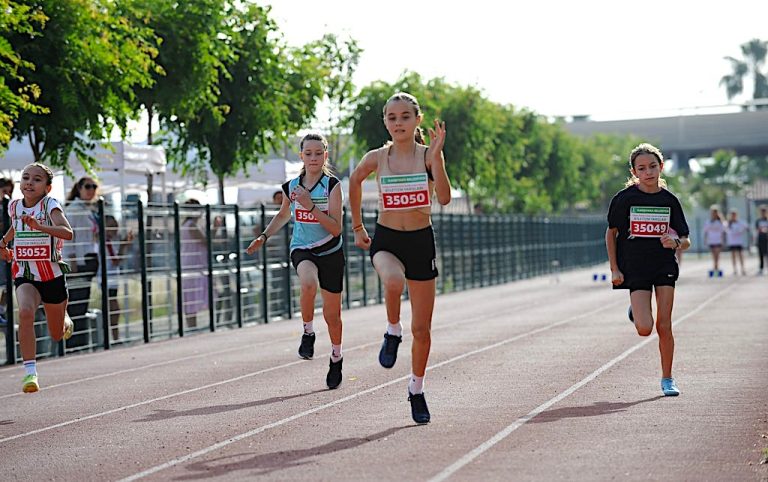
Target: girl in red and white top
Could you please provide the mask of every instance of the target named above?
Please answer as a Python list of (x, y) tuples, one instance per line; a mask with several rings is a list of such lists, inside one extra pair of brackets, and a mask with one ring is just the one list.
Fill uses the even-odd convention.
[(61, 260), (61, 250), (64, 240), (71, 240), (74, 235), (58, 201), (48, 195), (52, 187), (53, 173), (46, 165), (34, 163), (24, 167), (20, 185), (24, 199), (15, 200), (9, 204), (10, 228), (0, 240), (0, 256), (7, 261), (12, 261), (12, 271), (19, 309), (19, 340), (25, 371), (22, 388), (25, 393), (37, 392), (39, 388), (36, 366), (36, 339), (34, 329), (34, 315), (42, 301), (50, 335), (54, 340), (68, 339), (72, 335), (73, 325), (66, 313), (68, 297), (65, 275), (69, 270), (68, 265)]

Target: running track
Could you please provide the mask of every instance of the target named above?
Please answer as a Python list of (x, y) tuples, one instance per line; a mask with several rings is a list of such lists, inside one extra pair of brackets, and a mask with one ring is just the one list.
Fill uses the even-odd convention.
[[(683, 266), (674, 309), (676, 344), (675, 374), (683, 395), (676, 398), (660, 397), (657, 338), (639, 338), (626, 318), (627, 293), (610, 291), (608, 284), (591, 282), (591, 269), (437, 297), (430, 365), (425, 387), (433, 423), (422, 427), (412, 424), (405, 383), (410, 370), (410, 338), (405, 336), (397, 365), (390, 371), (378, 366), (377, 355), (385, 324), (383, 305), (344, 311), (344, 383), (332, 392), (324, 387), (330, 345), (320, 317), (315, 361), (296, 358), (301, 322), (295, 320), (40, 362), (42, 392), (31, 395), (20, 394), (21, 366), (0, 368), (0, 479), (5, 480), (535, 480), (768, 480), (768, 465), (758, 463), (768, 443), (768, 277), (705, 279), (706, 263), (688, 256)], [(407, 302), (403, 306), (403, 321), (410, 320)]]

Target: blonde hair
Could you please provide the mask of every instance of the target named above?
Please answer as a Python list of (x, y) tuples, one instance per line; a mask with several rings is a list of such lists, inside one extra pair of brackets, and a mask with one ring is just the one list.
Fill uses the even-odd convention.
[[(655, 156), (661, 166), (663, 166), (664, 159), (661, 150), (649, 143), (641, 143), (630, 152), (629, 159), (629, 164), (631, 169), (634, 170), (636, 158), (640, 155), (651, 155)], [(639, 183), (639, 179), (633, 174), (625, 183), (626, 188)], [(660, 174), (658, 181), (659, 187), (666, 188), (667, 184)]]

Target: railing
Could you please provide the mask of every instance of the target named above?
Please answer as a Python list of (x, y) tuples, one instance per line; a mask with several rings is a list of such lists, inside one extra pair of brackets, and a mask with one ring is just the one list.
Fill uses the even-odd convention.
[[(98, 273), (79, 272), (67, 278), (70, 289), (70, 314), (74, 313), (75, 333), (67, 342), (53, 343), (48, 336), (42, 308), (35, 320), (38, 357), (59, 356), (78, 351), (109, 349), (117, 344), (148, 343), (155, 340), (288, 318), (299, 312), (299, 287), (289, 259), (290, 223), (254, 256), (245, 255), (245, 249), (278, 211), (272, 206), (244, 209), (232, 205), (148, 204), (123, 205), (121, 211), (100, 201), (93, 217), (98, 236)], [(491, 285), (605, 262), (604, 234), (606, 221), (600, 216), (574, 218), (482, 215), (434, 213), (432, 218), (436, 236), (438, 265), (437, 291), (444, 293)], [(346, 261), (343, 303), (346, 308), (383, 302), (382, 287), (366, 252), (354, 246), (349, 216), (345, 210), (343, 228)], [(7, 323), (0, 330), (6, 341), (0, 345), (0, 363), (14, 364), (20, 360), (17, 338), (15, 299), (8, 295)], [(370, 234), (374, 234), (377, 211), (363, 211), (363, 220)], [(87, 243), (87, 228), (80, 228), (73, 243)], [(65, 208), (68, 217), (79, 214), (71, 208)], [(4, 225), (8, 226), (7, 209), (4, 205)], [(86, 259), (68, 260), (85, 266)], [(7, 283), (6, 292), (12, 293), (12, 282)], [(2, 266), (10, 276), (10, 265)], [(81, 298), (86, 289), (91, 295)]]

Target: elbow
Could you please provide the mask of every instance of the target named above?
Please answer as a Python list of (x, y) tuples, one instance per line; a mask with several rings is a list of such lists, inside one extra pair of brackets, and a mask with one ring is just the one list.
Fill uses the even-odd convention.
[(438, 195), (438, 201), (441, 205), (445, 206), (449, 204), (451, 202), (451, 198), (450, 193), (446, 195)]

